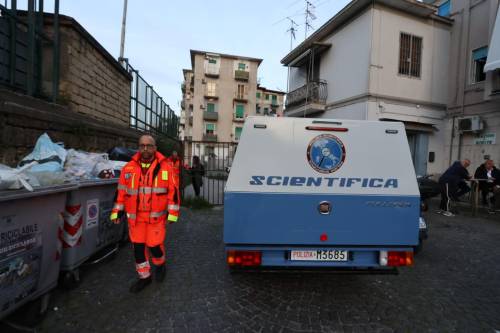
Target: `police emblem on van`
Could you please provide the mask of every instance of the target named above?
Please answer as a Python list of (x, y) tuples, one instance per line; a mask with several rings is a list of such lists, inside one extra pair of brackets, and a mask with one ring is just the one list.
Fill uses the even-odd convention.
[(310, 165), (313, 169), (321, 173), (327, 174), (332, 173), (339, 169), (344, 162), (346, 153), (345, 150), (345, 146), (339, 138), (330, 134), (323, 134), (314, 138), (309, 144), (307, 151), (307, 158)]

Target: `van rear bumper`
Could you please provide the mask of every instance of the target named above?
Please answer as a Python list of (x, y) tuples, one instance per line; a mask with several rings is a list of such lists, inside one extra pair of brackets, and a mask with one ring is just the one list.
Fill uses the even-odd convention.
[[(413, 252), (412, 246), (392, 247), (353, 247), (337, 246), (333, 247), (299, 246), (270, 246), (226, 245), (226, 259), (229, 251), (257, 251), (261, 253), (261, 261), (258, 266), (246, 267), (242, 267), (245, 269), (256, 269), (260, 270), (271, 269), (287, 269), (292, 270), (296, 269), (301, 270), (314, 269), (312, 270), (322, 269), (350, 272), (354, 271), (362, 273), (378, 273), (374, 271), (379, 269), (382, 273), (395, 270), (393, 268), (380, 265), (380, 255), (381, 251), (390, 251)], [(345, 261), (317, 261), (295, 260), (291, 260), (291, 251), (306, 251), (308, 250), (316, 251), (321, 250), (337, 250), (348, 251), (348, 259)], [(231, 268), (240, 268), (235, 266)]]

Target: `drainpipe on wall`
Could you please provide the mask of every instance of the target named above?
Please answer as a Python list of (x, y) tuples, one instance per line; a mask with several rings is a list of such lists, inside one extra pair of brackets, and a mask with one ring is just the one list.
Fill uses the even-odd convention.
[[(469, 78), (467, 68), (468, 70), (469, 55), (469, 51), (470, 29), (470, 16), (471, 6), (470, 1), (467, 6), (467, 15), (463, 15), (464, 22), (467, 17), (467, 29), (465, 45), (465, 53), (464, 74), (464, 78), (462, 98), (461, 113), (462, 117), (465, 113), (465, 97), (467, 85), (467, 82)], [(459, 132), (457, 159), (460, 160), (461, 156), (462, 142), (462, 133)]]

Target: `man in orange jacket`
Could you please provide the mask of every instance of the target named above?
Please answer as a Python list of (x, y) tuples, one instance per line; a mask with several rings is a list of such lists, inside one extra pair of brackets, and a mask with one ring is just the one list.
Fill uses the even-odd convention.
[(172, 171), (172, 179), (175, 189), (174, 202), (177, 203), (180, 198), (180, 174), (181, 162), (179, 157), (177, 151), (174, 150), (169, 158), (167, 158), (167, 162), (169, 165)]
[(166, 224), (177, 222), (179, 214), (179, 198), (174, 202), (176, 191), (172, 174), (172, 170), (165, 156), (156, 151), (156, 144), (154, 138), (149, 135), (143, 135), (139, 140), (139, 151), (122, 169), (118, 187), (117, 199), (112, 211), (111, 220), (115, 223), (120, 223), (119, 214), (124, 211), (127, 216), (129, 227), (129, 235), (133, 244), (136, 267), (139, 277), (130, 288), (131, 292), (138, 293), (152, 282), (148, 250), (152, 257), (152, 262), (155, 267), (155, 280), (160, 282), (164, 280), (166, 271), (164, 242), (166, 231)]

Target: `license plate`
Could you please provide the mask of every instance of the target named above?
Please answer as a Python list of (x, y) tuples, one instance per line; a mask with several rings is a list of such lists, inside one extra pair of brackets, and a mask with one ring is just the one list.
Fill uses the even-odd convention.
[(291, 257), (290, 257), (292, 261), (348, 261), (348, 251), (344, 250), (315, 250), (313, 251), (291, 251)]

